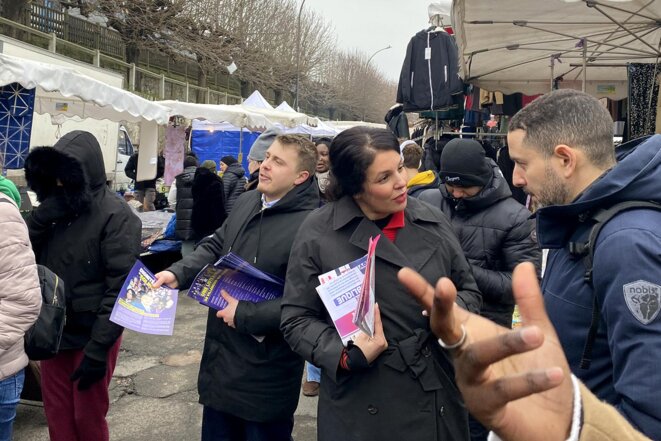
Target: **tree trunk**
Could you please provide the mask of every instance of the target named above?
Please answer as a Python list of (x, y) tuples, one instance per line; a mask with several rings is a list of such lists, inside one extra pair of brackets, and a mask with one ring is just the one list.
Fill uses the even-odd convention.
[(129, 43), (125, 43), (125, 48), (126, 62), (130, 64), (130, 63), (134, 63), (137, 65), (139, 60), (140, 54), (140, 50), (136, 43), (127, 42)]
[[(197, 85), (202, 88), (206, 88), (207, 86), (208, 76), (205, 69), (200, 65), (198, 65)], [(205, 89), (197, 89), (197, 103), (207, 103), (207, 93)]]
[(283, 94), (282, 90), (278, 89), (277, 89), (273, 92), (275, 92), (274, 97), (275, 95), (275, 101), (276, 105), (279, 105), (283, 100)]
[[(0, 4), (2, 7), (0, 11), (1, 16), (10, 20), (21, 24), (28, 25), (26, 21), (26, 17), (29, 17), (29, 5), (27, 0), (0, 0)], [(18, 39), (20, 39), (19, 30), (13, 27), (8, 29), (8, 36)]]
[(245, 99), (246, 98), (248, 97), (250, 93), (251, 85), (249, 81), (241, 80), (240, 89), (241, 97)]

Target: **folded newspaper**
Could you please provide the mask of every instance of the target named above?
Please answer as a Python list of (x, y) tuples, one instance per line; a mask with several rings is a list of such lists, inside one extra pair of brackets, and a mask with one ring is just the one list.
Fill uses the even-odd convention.
[(117, 298), (110, 317), (111, 321), (131, 330), (142, 333), (161, 335), (172, 335), (176, 313), (178, 290), (164, 286), (154, 289), (152, 285), (156, 278), (139, 259), (134, 265), (125, 281)]
[(197, 275), (188, 291), (188, 295), (199, 302), (216, 310), (223, 310), (227, 305), (226, 300), (222, 297), (221, 290), (225, 291), (237, 300), (257, 303), (281, 297), (283, 293), (284, 281), (277, 277), (266, 273), (256, 268), (240, 257), (231, 252), (220, 258), (214, 265), (206, 265)]
[(375, 274), (375, 263), (374, 259), (376, 246), (380, 235), (375, 238), (369, 240), (368, 253), (364, 256), (354, 261), (319, 276), (320, 285), (316, 289), (329, 313), (342, 342), (346, 346), (349, 340), (353, 340), (361, 331), (370, 336), (374, 336), (375, 284), (374, 280)]

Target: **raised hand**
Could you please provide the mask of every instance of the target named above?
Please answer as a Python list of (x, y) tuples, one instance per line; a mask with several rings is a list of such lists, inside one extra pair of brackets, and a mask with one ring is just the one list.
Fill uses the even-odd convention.
[(564, 440), (569, 436), (573, 405), (573, 394), (568, 365), (554, 329), (546, 313), (533, 264), (525, 263), (517, 266), (513, 274), (513, 292), (521, 314), (524, 328), (512, 331), (477, 315), (467, 312), (455, 304), (456, 289), (449, 279), (443, 278), (438, 281), (435, 289), (413, 270), (406, 268), (399, 271), (399, 280), (419, 302), (430, 316), (431, 330), (445, 343), (451, 345), (462, 339), (462, 323), (467, 333), (466, 343), (451, 351), (454, 361), (457, 384), (472, 415), (506, 441), (541, 440)]

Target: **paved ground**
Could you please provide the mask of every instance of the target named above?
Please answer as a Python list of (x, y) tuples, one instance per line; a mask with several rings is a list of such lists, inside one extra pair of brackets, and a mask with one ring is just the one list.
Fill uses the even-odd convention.
[[(144, 335), (129, 331), (125, 332), (118, 363), (111, 386), (111, 406), (108, 418), (112, 441), (178, 441), (199, 440), (201, 413), (196, 386), (198, 368), (201, 355), (207, 313), (205, 308), (186, 296), (180, 294), (174, 336), (170, 337)], [(14, 441), (40, 441), (48, 439), (46, 422), (42, 407), (23, 403), (19, 405), (15, 428)], [(294, 440), (299, 441), (316, 441), (316, 398), (301, 397), (295, 417)]]

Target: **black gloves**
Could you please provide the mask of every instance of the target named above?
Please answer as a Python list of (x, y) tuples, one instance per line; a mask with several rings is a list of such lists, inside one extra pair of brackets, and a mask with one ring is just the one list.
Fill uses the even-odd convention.
[(105, 377), (107, 370), (106, 362), (95, 360), (85, 355), (76, 371), (71, 375), (70, 380), (75, 381), (79, 379), (78, 388), (80, 391), (89, 389), (93, 384)]

